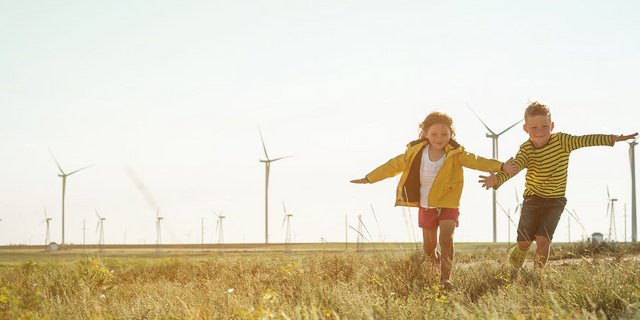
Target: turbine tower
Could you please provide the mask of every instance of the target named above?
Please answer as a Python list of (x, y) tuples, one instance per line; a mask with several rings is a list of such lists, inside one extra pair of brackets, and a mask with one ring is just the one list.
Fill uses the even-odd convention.
[(293, 215), (288, 213), (287, 213), (284, 202), (282, 202), (284, 215), (281, 228), (284, 228), (286, 223), (285, 243), (285, 251), (288, 251), (288, 246), (291, 242), (291, 231), (290, 220)]
[(290, 156), (286, 156), (273, 159), (269, 158), (262, 134), (260, 128), (258, 128), (263, 148), (265, 155), (266, 160), (258, 160), (265, 164), (265, 243), (267, 244), (269, 243), (268, 228), (268, 195), (269, 179), (270, 167), (271, 163), (285, 158), (292, 157)]
[(42, 220), (41, 224), (44, 223), (46, 223), (46, 229), (45, 242), (45, 246), (50, 244), (50, 221), (53, 219), (48, 217), (46, 211), (46, 207), (44, 210), (44, 215), (45, 219), (43, 220)]
[(216, 233), (218, 236), (218, 243), (219, 245), (224, 243), (223, 223), (223, 219), (227, 217), (222, 214), (223, 212), (218, 213), (212, 210), (214, 214), (217, 218), (216, 229)]
[[(489, 132), (485, 136), (492, 139), (492, 155), (493, 159), (498, 159), (498, 138), (503, 134), (515, 126), (519, 123), (523, 121), (522, 119), (516, 122), (501, 132), (497, 134), (487, 126), (484, 122), (474, 111), (468, 103), (467, 105), (468, 107), (476, 117), (484, 126)], [(497, 240), (496, 225), (496, 190), (492, 189), (492, 205), (493, 227), (493, 240), (494, 244)]]
[(635, 138), (632, 142), (628, 142), (629, 144), (629, 152), (631, 171), (632, 192), (631, 215), (631, 232), (632, 242), (637, 242), (637, 232), (636, 199), (636, 194), (635, 171), (635, 146), (638, 144)]
[[(607, 208), (607, 216), (608, 214), (610, 219), (608, 236), (609, 240), (617, 241), (617, 235), (615, 217), (614, 203), (619, 200), (616, 198), (611, 198), (608, 186), (607, 187), (607, 195), (608, 199)], [(612, 234), (613, 232), (613, 236), (612, 238)]]
[(159, 208), (157, 208), (156, 219), (156, 238), (157, 238), (156, 242), (157, 250), (159, 250), (159, 246), (160, 246), (162, 242), (161, 231), (161, 222), (164, 218), (159, 215)]
[(97, 210), (95, 210), (96, 215), (98, 218), (98, 222), (96, 226), (96, 233), (99, 229), (99, 239), (98, 246), (100, 246), (104, 245), (104, 232), (103, 225), (106, 218), (100, 216)]
[(62, 217), (61, 221), (62, 229), (62, 234), (61, 245), (65, 245), (65, 199), (66, 185), (66, 181), (67, 177), (75, 173), (85, 169), (91, 167), (92, 165), (87, 166), (74, 171), (69, 173), (65, 173), (58, 162), (51, 150), (49, 150), (51, 155), (53, 158), (60, 172), (61, 173), (57, 175), (62, 178)]

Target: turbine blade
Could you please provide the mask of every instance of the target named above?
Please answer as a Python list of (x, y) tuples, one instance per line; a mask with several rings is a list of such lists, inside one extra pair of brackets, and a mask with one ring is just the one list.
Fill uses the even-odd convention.
[(138, 190), (143, 196), (148, 206), (152, 209), (160, 208), (159, 207), (158, 203), (144, 183), (139, 179), (135, 173), (132, 168), (126, 166), (125, 171), (127, 175), (132, 181)]
[(607, 207), (606, 216), (610, 215), (609, 214), (610, 206), (611, 202), (609, 202), (607, 203)]
[(93, 166), (94, 165), (90, 165), (85, 167), (84, 167), (74, 171), (66, 175), (68, 176), (80, 171)]
[(525, 120), (523, 119), (522, 119), (518, 121), (498, 134), (499, 137), (501, 135), (512, 128), (521, 122)]
[(260, 135), (261, 141), (265, 155), (266, 159), (269, 160), (270, 160), (268, 156), (266, 147), (264, 142), (263, 135), (262, 135), (260, 127), (258, 126), (259, 133)]
[(62, 174), (62, 175), (66, 175), (65, 174), (59, 163), (51, 150), (50, 148), (49, 151), (57, 166)]
[(285, 215), (287, 214), (285, 206), (284, 201), (282, 201), (283, 210)]
[(96, 215), (100, 220), (101, 218), (101, 217), (98, 212), (99, 211), (95, 210)]
[(285, 215), (282, 222), (281, 228), (284, 228), (285, 223), (287, 218), (287, 216)]
[(610, 195), (608, 184), (607, 186), (606, 184), (607, 196), (609, 199), (611, 198)]
[(98, 231), (100, 224), (100, 222), (98, 222), (96, 226), (96, 233)]
[(289, 158), (293, 157), (293, 155), (289, 155), (287, 156), (281, 157), (269, 160), (272, 162), (276, 162), (275, 161), (287, 158)]
[(466, 104), (467, 106), (476, 117), (484, 126), (492, 135), (496, 135), (495, 134), (484, 122), (476, 113), (467, 102)]

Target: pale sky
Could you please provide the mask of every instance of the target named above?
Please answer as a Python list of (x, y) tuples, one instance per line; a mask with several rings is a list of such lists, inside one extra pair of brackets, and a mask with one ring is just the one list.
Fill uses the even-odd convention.
[[(49, 150), (53, 151), (65, 172), (94, 165), (67, 178), (66, 243), (83, 243), (83, 221), (86, 221), (86, 243), (98, 242), (96, 209), (105, 217), (105, 243), (152, 243), (156, 242), (155, 212), (125, 172), (129, 167), (148, 189), (161, 211), (163, 243), (200, 243), (203, 218), (205, 243), (216, 242), (214, 210), (223, 212), (225, 243), (264, 243), (264, 155), (257, 126), (262, 130), (270, 157), (293, 156), (271, 164), (269, 242), (284, 242), (283, 201), (291, 217), (292, 239), (296, 242), (345, 241), (345, 221), (356, 229), (359, 214), (374, 241), (414, 241), (413, 234), (420, 240), (416, 209), (409, 210), (410, 221), (405, 223), (403, 209), (393, 207), (397, 178), (366, 186), (348, 183), (404, 151), (406, 143), (417, 138), (417, 125), (433, 110), (445, 111), (453, 117), (458, 141), (469, 151), (490, 159), (492, 146), (485, 129), (467, 108), (467, 102), (496, 133), (521, 119), (528, 101), (537, 100), (550, 105), (556, 131), (577, 134), (602, 133), (626, 134), (639, 131), (640, 115), (637, 104), (640, 45), (639, 3), (626, 1), (346, 1), (0, 1), (0, 244), (43, 244), (45, 239), (44, 207), (51, 220), (51, 241), (61, 241), (61, 180)], [(615, 207), (617, 239), (624, 240), (624, 205), (631, 220), (631, 186), (628, 143), (576, 150), (570, 160), (567, 208), (576, 211), (585, 229), (571, 222), (572, 241), (597, 231), (608, 234), (606, 185), (618, 200)], [(456, 241), (492, 241), (491, 194), (477, 183), (479, 172), (467, 169)], [(527, 137), (519, 124), (500, 138), (500, 161), (512, 156)], [(498, 200), (506, 209), (516, 207), (515, 192), (524, 192), (524, 172), (498, 190)], [(507, 241), (507, 216), (498, 210), (498, 241)], [(567, 215), (563, 215), (554, 240), (568, 240)], [(356, 233), (348, 228), (348, 241), (356, 241)], [(369, 206), (375, 208), (377, 224)]]

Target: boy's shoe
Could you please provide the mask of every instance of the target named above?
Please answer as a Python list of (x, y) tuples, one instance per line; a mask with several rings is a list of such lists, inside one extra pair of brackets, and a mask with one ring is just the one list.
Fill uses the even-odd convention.
[(451, 291), (455, 289), (455, 285), (449, 280), (442, 280), (440, 283), (441, 288), (446, 291)]
[(513, 267), (517, 269), (521, 268), (524, 262), (528, 252), (528, 249), (524, 251), (520, 249), (517, 243), (510, 248), (508, 252), (509, 254), (509, 261), (512, 266)]

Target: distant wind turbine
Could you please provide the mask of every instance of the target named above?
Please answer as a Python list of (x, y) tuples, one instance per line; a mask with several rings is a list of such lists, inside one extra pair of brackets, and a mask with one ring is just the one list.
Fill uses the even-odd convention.
[(96, 226), (96, 233), (99, 229), (99, 238), (98, 245), (99, 247), (104, 245), (104, 228), (103, 230), (104, 221), (107, 219), (101, 216), (100, 216), (97, 210), (95, 210), (96, 215), (98, 218), (98, 222)]
[(159, 208), (157, 208), (156, 215), (156, 242), (157, 250), (159, 250), (159, 247), (162, 243), (161, 224), (161, 222), (164, 218), (159, 215)]
[(281, 228), (284, 228), (286, 223), (285, 243), (285, 251), (288, 251), (288, 246), (291, 242), (291, 231), (290, 220), (293, 215), (288, 213), (287, 213), (284, 202), (282, 202), (283, 209), (284, 215)]
[(635, 138), (632, 142), (628, 142), (629, 144), (629, 152), (631, 171), (632, 192), (631, 215), (631, 232), (632, 242), (637, 242), (637, 227), (636, 204), (636, 197), (635, 164), (635, 146), (638, 144)]
[(161, 221), (164, 218), (160, 216), (159, 213), (160, 208), (155, 198), (144, 183), (140, 180), (133, 170), (132, 168), (126, 167), (125, 171), (127, 175), (132, 181), (138, 190), (143, 196), (147, 203), (147, 204), (151, 209), (156, 211), (155, 221), (156, 229), (156, 251), (159, 252), (159, 247), (162, 242), (161, 231)]
[(46, 229), (45, 242), (45, 246), (50, 244), (50, 222), (52, 219), (47, 216), (46, 207), (44, 209), (44, 215), (45, 219), (42, 220), (41, 224), (44, 223), (46, 223)]
[[(471, 107), (467, 102), (468, 107), (471, 111), (480, 121), (489, 132), (485, 136), (492, 139), (492, 158), (498, 160), (498, 138), (503, 134), (515, 126), (519, 123), (523, 121), (522, 119), (516, 122), (501, 132), (496, 134), (493, 130), (490, 129)], [(492, 188), (492, 193), (493, 205), (492, 209), (493, 221), (493, 242), (497, 242), (496, 221), (496, 190)]]
[(271, 163), (285, 158), (292, 157), (290, 156), (286, 156), (273, 159), (269, 158), (262, 134), (260, 128), (258, 128), (266, 160), (258, 160), (265, 164), (265, 243), (269, 244), (268, 223), (268, 195), (269, 179), (270, 167)]
[(216, 229), (216, 233), (218, 236), (218, 244), (223, 244), (224, 242), (223, 223), (223, 219), (227, 218), (224, 216), (222, 211), (219, 212), (221, 213), (218, 213), (212, 210), (214, 214), (217, 218)]
[[(607, 208), (607, 215), (609, 215), (610, 220), (609, 227), (609, 231), (608, 236), (609, 240), (617, 241), (617, 234), (616, 227), (614, 203), (619, 200), (616, 198), (611, 198), (608, 186), (607, 187), (607, 195), (608, 199)], [(613, 231), (613, 235), (612, 237), (612, 233)]]
[(65, 245), (65, 199), (66, 185), (66, 181), (67, 177), (75, 173), (90, 167), (93, 165), (91, 165), (81, 168), (69, 173), (65, 173), (58, 162), (51, 150), (49, 151), (55, 162), (60, 172), (61, 173), (57, 175), (62, 178), (62, 217), (61, 221), (62, 229), (62, 234), (61, 245)]

